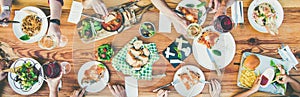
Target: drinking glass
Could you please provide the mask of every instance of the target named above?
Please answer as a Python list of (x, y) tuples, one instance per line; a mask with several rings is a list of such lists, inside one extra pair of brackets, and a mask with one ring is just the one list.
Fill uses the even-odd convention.
[(58, 46), (60, 47), (64, 47), (67, 43), (68, 42), (68, 38), (66, 36), (62, 35), (61, 34), (60, 40), (55, 33), (51, 33), (51, 32), (46, 35), (40, 40), (38, 42), (39, 47), (43, 49), (50, 50), (51, 50)]
[(221, 33), (226, 33), (232, 30), (234, 26), (234, 24), (231, 18), (226, 15), (222, 15), (218, 16), (216, 20), (215, 19), (213, 25), (215, 29), (215, 30)]
[(55, 78), (59, 77), (60, 73), (63, 72), (63, 74), (68, 74), (71, 70), (71, 64), (67, 62), (63, 62), (59, 64), (59, 63), (55, 61), (53, 62), (49, 62), (43, 65), (44, 72), (46, 76), (46, 77), (51, 78)]

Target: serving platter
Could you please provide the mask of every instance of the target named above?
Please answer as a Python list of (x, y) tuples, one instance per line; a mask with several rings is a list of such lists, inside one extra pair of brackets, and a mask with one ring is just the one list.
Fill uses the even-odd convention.
[[(285, 61), (278, 59), (262, 55), (249, 52), (244, 52), (241, 59), (240, 67), (239, 69), (237, 82), (237, 86), (244, 88), (250, 88), (248, 87), (243, 86), (239, 80), (240, 80), (242, 73), (243, 69), (244, 71), (245, 69), (243, 66), (245, 58), (250, 55), (255, 55), (259, 58), (260, 62), (260, 63), (256, 68), (254, 71), (256, 74), (256, 76), (260, 75), (268, 69), (271, 68), (275, 70), (275, 67), (271, 66), (271, 60), (277, 65), (282, 64), (287, 73), (291, 70), (292, 66), (288, 65), (287, 64)], [(285, 83), (283, 86), (278, 86), (280, 85), (275, 83), (277, 82), (274, 82), (274, 79), (270, 79), (273, 81), (270, 85), (264, 87), (260, 87), (259, 90), (259, 91), (268, 92), (276, 94), (285, 95), (286, 90), (286, 85)], [(276, 77), (271, 77), (274, 78)]]

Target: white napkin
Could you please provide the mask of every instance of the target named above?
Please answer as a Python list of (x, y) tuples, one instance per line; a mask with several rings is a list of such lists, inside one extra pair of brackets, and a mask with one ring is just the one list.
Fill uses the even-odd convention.
[(81, 15), (83, 8), (83, 6), (81, 2), (73, 1), (72, 4), (70, 12), (68, 19), (68, 22), (75, 23), (76, 24), (80, 21)]
[(138, 83), (137, 79), (136, 79), (132, 77), (125, 77), (125, 88), (127, 97), (138, 97)]
[(290, 46), (285, 45), (287, 46), (285, 46), (280, 49), (278, 47), (278, 52), (280, 56), (281, 56), (283, 60), (288, 62), (289, 64), (289, 65), (293, 66), (297, 71), (296, 65), (299, 63), (296, 58), (291, 51), (292, 50), (288, 47)]
[(162, 13), (160, 11), (159, 22), (159, 31), (157, 32), (171, 33), (171, 20), (166, 16)]
[(231, 13), (232, 19), (234, 22), (235, 23), (244, 23), (244, 19), (243, 8), (243, 1), (236, 1), (232, 4), (231, 9)]

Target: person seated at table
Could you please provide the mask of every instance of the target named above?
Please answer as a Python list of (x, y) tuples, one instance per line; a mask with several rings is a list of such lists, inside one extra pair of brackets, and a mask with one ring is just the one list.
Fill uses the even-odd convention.
[[(113, 96), (116, 97), (127, 97), (126, 94), (126, 92), (124, 86), (120, 85), (112, 85), (108, 84), (109, 89)], [(79, 90), (75, 90), (70, 97), (83, 97), (85, 93), (85, 90), (83, 89)], [(170, 91), (166, 90), (161, 89), (161, 91), (160, 89), (157, 93), (157, 97), (168, 97), (168, 92)]]
[[(60, 20), (62, 11), (62, 7), (64, 3), (64, 1), (62, 0), (49, 0), (50, 12), (50, 23), (49, 27), (48, 32), (56, 32), (54, 33), (58, 36), (59, 40), (61, 35), (60, 26)], [(12, 0), (0, 0), (1, 11), (0, 16), (0, 20), (7, 21), (8, 21), (10, 16), (12, 3)], [(7, 26), (7, 24), (5, 23), (4, 23), (0, 24), (0, 25), (5, 26)]]

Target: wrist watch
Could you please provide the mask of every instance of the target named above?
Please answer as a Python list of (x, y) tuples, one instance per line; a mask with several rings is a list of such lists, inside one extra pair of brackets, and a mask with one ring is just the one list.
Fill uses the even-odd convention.
[(1, 8), (2, 12), (6, 11), (10, 11), (10, 6), (1, 6)]

